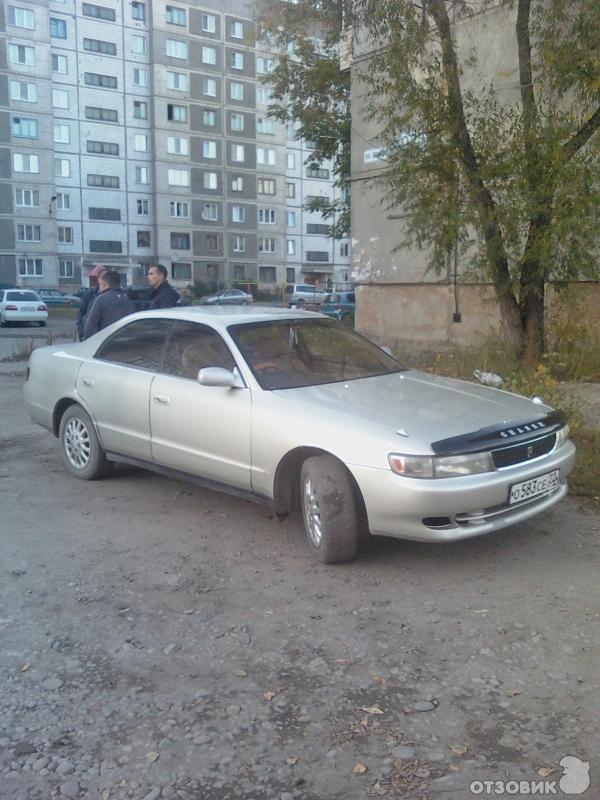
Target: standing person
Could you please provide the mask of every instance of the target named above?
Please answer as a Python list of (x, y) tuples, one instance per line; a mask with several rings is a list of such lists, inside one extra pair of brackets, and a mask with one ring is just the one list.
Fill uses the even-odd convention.
[(96, 265), (89, 274), (89, 279), (90, 287), (81, 299), (76, 324), (77, 332), (80, 340), (83, 340), (84, 336), (85, 319), (99, 291), (98, 281), (100, 276), (107, 268), (103, 265)]
[(151, 295), (151, 304), (150, 308), (155, 309), (172, 307), (178, 304), (180, 298), (178, 293), (169, 283), (167, 279), (167, 269), (161, 264), (152, 264), (149, 268), (147, 275), (147, 280), (152, 290)]
[(121, 289), (119, 272), (111, 270), (105, 270), (99, 278), (99, 292), (86, 318), (83, 338), (86, 339), (109, 325), (125, 316), (135, 312), (135, 306)]

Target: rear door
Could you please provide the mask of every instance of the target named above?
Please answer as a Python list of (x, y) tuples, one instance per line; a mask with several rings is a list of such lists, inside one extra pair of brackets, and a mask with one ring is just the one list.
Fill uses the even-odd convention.
[(149, 404), (151, 385), (161, 360), (166, 341), (172, 322), (165, 319), (145, 319), (131, 322), (120, 328), (103, 342), (93, 358), (83, 362), (77, 376), (76, 388), (96, 423), (104, 447), (107, 451), (147, 461), (151, 460)]

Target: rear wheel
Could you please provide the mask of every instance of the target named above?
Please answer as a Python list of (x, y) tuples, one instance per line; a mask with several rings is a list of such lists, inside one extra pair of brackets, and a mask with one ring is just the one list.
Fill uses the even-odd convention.
[(359, 523), (356, 502), (351, 478), (345, 467), (336, 459), (330, 456), (314, 456), (305, 460), (301, 469), (301, 500), (305, 530), (311, 550), (321, 563), (338, 563), (352, 560), (355, 556), (359, 539)]
[(85, 480), (92, 480), (103, 477), (110, 471), (112, 464), (108, 461), (97, 436), (91, 419), (81, 406), (75, 404), (69, 407), (61, 419), (59, 435), (64, 463), (71, 474), (78, 478)]

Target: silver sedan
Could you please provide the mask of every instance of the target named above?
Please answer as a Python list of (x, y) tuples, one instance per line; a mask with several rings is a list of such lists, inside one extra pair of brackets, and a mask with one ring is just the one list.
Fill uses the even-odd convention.
[(190, 307), (138, 313), (120, 320), (82, 343), (41, 348), (32, 352), (24, 396), (33, 420), (54, 432), (59, 439), (66, 469), (76, 477), (89, 480), (106, 476), (114, 462), (126, 462), (265, 503), (280, 517), (301, 508), (310, 549), (325, 564), (353, 559), (362, 532), (432, 542), (448, 542), (495, 531), (530, 518), (550, 508), (564, 496), (576, 453), (564, 417), (544, 404), (498, 390), (404, 368), (395, 358), (352, 330), (320, 314), (272, 308)]

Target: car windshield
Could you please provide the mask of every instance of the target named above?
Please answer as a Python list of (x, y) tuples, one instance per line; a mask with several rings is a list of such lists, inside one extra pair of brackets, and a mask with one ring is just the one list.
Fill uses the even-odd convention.
[(6, 301), (39, 302), (40, 298), (34, 293), (30, 291), (9, 291), (6, 295)]
[(264, 389), (276, 389), (295, 388), (371, 377), (398, 372), (404, 369), (397, 360), (357, 333), (329, 320), (312, 319), (264, 322), (230, 326), (229, 331), (260, 385)]

